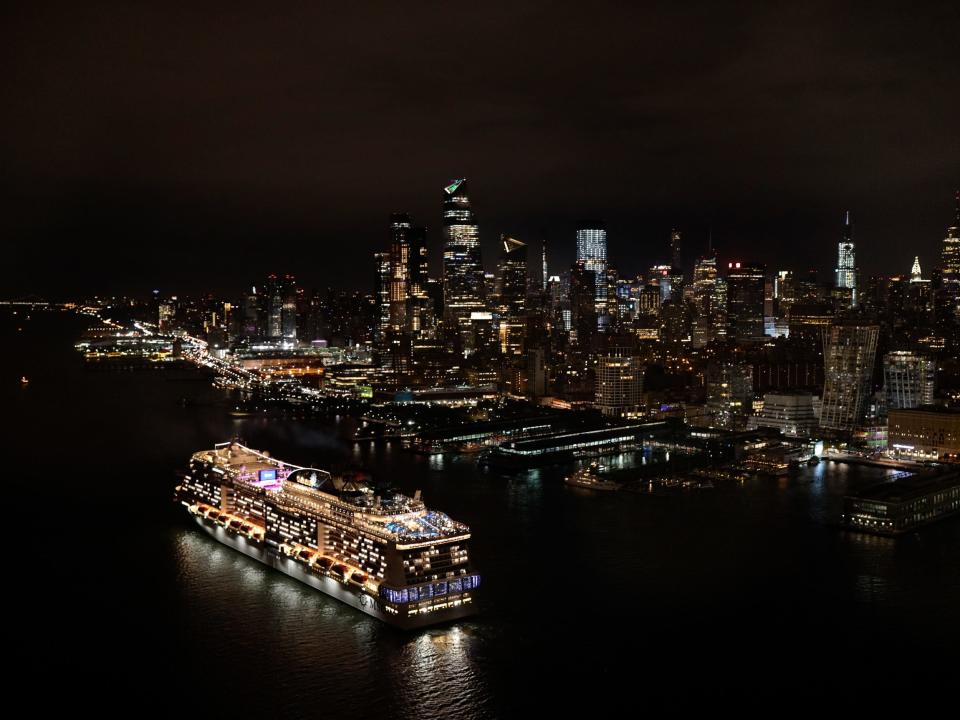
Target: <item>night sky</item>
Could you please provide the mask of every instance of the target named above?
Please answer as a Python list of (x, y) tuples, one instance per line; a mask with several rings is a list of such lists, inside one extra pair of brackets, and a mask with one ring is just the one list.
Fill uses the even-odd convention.
[(28, 2), (0, 15), (0, 185), (0, 229), (9, 259), (0, 296), (40, 293), (236, 291), (272, 270), (295, 273), (304, 285), (373, 288), (372, 252), (385, 248), (389, 212), (404, 209), (429, 228), (431, 245), (439, 255), (441, 190), (449, 178), (467, 176), (490, 268), (500, 232), (551, 244), (551, 273), (571, 262), (577, 218), (600, 216), (609, 221), (611, 262), (628, 276), (666, 258), (670, 226), (683, 229), (688, 262), (704, 247), (709, 228), (722, 258), (758, 259), (777, 267), (832, 269), (843, 209), (854, 212), (859, 264), (864, 272), (907, 272), (916, 253), (928, 275), (953, 212), (953, 191), (960, 183), (960, 3), (793, 3), (776, 9), (732, 3), (411, 3), (237, 2), (177, 8), (170, 3)]

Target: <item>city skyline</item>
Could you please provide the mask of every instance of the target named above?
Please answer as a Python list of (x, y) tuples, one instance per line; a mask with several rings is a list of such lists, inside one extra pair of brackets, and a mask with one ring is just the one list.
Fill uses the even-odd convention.
[[(288, 8), (278, 14), (239, 3), (228, 19), (211, 7), (161, 13), (145, 8), (44, 11), (31, 5), (13, 13), (0, 31), (15, 63), (0, 82), (0, 96), (15, 112), (5, 114), (0, 135), (4, 157), (2, 232), (14, 249), (11, 294), (91, 291), (138, 292), (157, 286), (179, 292), (227, 289), (253, 265), (297, 274), (309, 285), (373, 286), (364, 259), (384, 242), (383, 217), (406, 211), (427, 227), (433, 256), (441, 245), (442, 225), (435, 187), (449, 178), (470, 178), (483, 255), (492, 262), (500, 234), (551, 245), (551, 267), (566, 267), (572, 259), (571, 237), (579, 218), (600, 216), (609, 226), (609, 255), (629, 274), (668, 258), (669, 232), (680, 229), (688, 254), (712, 239), (722, 257), (831, 272), (843, 210), (856, 218), (860, 269), (864, 274), (907, 272), (916, 254), (925, 268), (935, 266), (960, 163), (955, 82), (957, 9), (950, 3), (927, 4), (922, 12), (903, 13), (895, 4), (872, 4), (868, 12), (825, 4), (791, 8), (642, 5), (632, 8), (532, 3), (521, 9), (478, 8), (458, 17), (415, 8)], [(333, 247), (337, 268), (317, 259)]]

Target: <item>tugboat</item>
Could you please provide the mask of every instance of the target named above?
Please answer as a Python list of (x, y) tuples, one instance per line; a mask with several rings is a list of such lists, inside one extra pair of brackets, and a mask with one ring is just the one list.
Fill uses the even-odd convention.
[(596, 462), (565, 478), (566, 484), (573, 486), (594, 490), (613, 491), (619, 489), (619, 484), (613, 481), (601, 479), (598, 475), (602, 468)]

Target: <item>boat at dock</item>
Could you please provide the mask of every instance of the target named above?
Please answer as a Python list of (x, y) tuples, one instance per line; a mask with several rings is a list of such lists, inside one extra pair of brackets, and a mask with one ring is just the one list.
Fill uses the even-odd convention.
[(592, 464), (584, 468), (565, 478), (566, 485), (601, 491), (612, 491), (620, 489), (620, 485), (613, 481), (603, 479), (599, 474), (604, 468), (593, 462)]

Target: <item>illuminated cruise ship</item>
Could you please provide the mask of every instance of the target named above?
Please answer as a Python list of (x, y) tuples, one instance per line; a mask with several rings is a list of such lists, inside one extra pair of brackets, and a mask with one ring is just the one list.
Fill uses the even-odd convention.
[(413, 498), (398, 494), (377, 495), (362, 482), (336, 477), (325, 471), (291, 465), (234, 442), (216, 445), (214, 449), (195, 453), (175, 495), (204, 530), (216, 540), (387, 623), (408, 629), (464, 618), (475, 613), (474, 595), (481, 577), (470, 569), (468, 552), (470, 529), (440, 512), (427, 509), (417, 493)]

